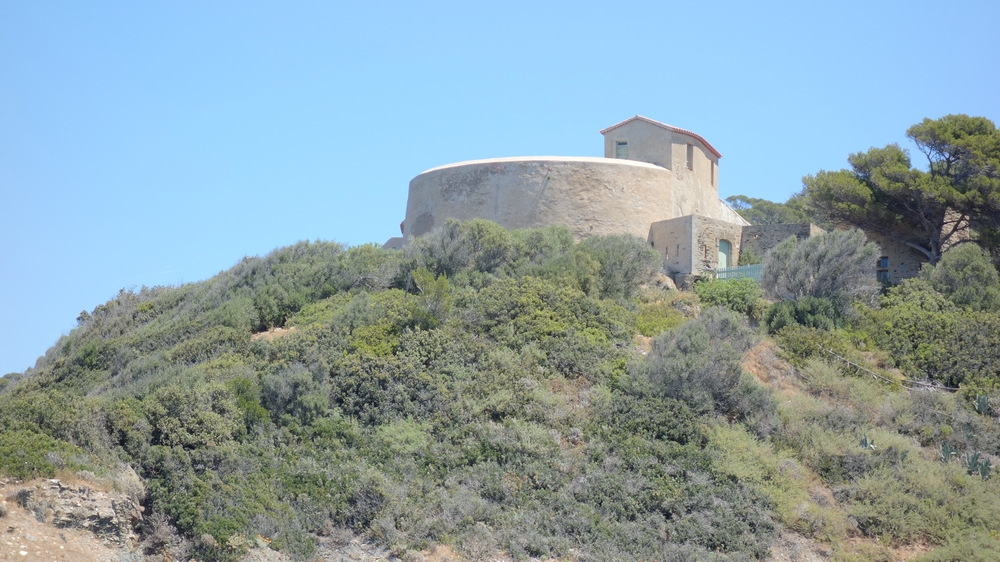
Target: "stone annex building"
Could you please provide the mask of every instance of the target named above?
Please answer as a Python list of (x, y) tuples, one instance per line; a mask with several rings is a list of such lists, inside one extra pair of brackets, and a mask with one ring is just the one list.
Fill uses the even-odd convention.
[[(741, 251), (751, 251), (760, 256), (789, 236), (808, 237), (824, 231), (812, 224), (751, 225), (718, 196), (720, 152), (699, 134), (637, 115), (600, 131), (604, 138), (604, 158), (543, 156), (500, 158), (453, 163), (428, 170), (410, 180), (405, 218), (400, 226), (403, 236), (390, 239), (384, 247), (399, 248), (406, 244), (407, 239), (427, 234), (450, 218), (465, 220), (484, 217), (509, 229), (538, 227), (555, 224), (566, 226), (577, 239), (593, 235), (628, 233), (647, 239), (664, 259), (664, 270), (684, 285), (691, 277), (737, 265)], [(896, 282), (900, 272), (887, 270), (879, 276)], [(888, 264), (888, 257), (879, 262)]]

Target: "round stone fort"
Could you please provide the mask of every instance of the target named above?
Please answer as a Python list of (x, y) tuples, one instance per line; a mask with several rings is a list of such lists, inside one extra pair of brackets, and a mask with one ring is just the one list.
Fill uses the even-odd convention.
[(677, 183), (671, 170), (645, 162), (611, 158), (539, 156), (531, 157), (501, 158), (454, 163), (423, 172), (411, 180), (403, 229), (405, 235), (417, 237), (430, 232), (450, 218), (462, 220), (485, 218), (511, 229), (559, 224), (567, 226), (576, 238), (615, 233), (630, 233), (646, 239), (651, 223), (669, 217), (718, 211), (718, 199), (714, 192), (691, 193), (685, 190), (671, 189)]
[(604, 157), (538, 156), (488, 159), (453, 163), (428, 170), (411, 179), (401, 237), (390, 240), (386, 246), (399, 247), (409, 239), (426, 234), (441, 226), (450, 218), (461, 220), (480, 218), (491, 220), (509, 229), (564, 225), (579, 239), (594, 235), (627, 233), (647, 239), (652, 223), (684, 216), (697, 215), (738, 223), (746, 223), (718, 197), (718, 164), (721, 154), (698, 134), (640, 116), (636, 116), (600, 131), (604, 138)]

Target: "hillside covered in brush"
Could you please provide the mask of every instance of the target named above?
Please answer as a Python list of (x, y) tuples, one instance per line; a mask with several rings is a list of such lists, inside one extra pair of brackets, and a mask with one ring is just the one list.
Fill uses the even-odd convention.
[(765, 291), (749, 280), (704, 282), (683, 294), (655, 283), (662, 263), (644, 241), (626, 236), (594, 237), (578, 243), (562, 228), (507, 232), (492, 222), (453, 223), (399, 251), (307, 241), (244, 261), (204, 282), (128, 291), (78, 317), (79, 326), (56, 343), (32, 370), (0, 378), (0, 474), (22, 479), (72, 473), (111, 477), (130, 466), (143, 482), (126, 490), (145, 507), (140, 554), (178, 559), (237, 560), (254, 542), (308, 560), (322, 536), (363, 533), (412, 561), (435, 544), (448, 545), (470, 561), (495, 556), (571, 560), (759, 560), (791, 540), (837, 560), (990, 560), (1000, 551), (1000, 482), (991, 471), (1000, 449), (1000, 281), (986, 254), (970, 243), (952, 250), (919, 277), (892, 288), (864, 285), (849, 270), (822, 265), (866, 258), (864, 241), (850, 234), (782, 245), (765, 262)]

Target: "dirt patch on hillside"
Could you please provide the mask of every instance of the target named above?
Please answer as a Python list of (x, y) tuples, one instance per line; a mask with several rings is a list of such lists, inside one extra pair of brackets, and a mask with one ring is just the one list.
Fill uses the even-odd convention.
[(784, 532), (773, 542), (769, 550), (768, 560), (775, 562), (824, 562), (829, 559), (833, 549), (826, 545), (793, 532)]
[(251, 337), (252, 340), (262, 339), (269, 340), (269, 341), (296, 331), (296, 326), (291, 326), (287, 328), (278, 327), (262, 332), (253, 334)]
[(645, 356), (651, 351), (652, 337), (644, 336), (640, 334), (636, 334), (633, 338), (633, 351), (641, 356)]
[(780, 358), (775, 343), (769, 340), (763, 340), (746, 353), (743, 359), (743, 368), (753, 375), (757, 381), (772, 388), (785, 395), (797, 394), (799, 390), (798, 377), (796, 369), (786, 361)]

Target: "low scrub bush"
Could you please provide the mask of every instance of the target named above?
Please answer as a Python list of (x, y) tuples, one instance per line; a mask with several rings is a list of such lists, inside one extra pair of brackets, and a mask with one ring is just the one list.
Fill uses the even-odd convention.
[(677, 327), (687, 319), (683, 313), (669, 301), (659, 301), (650, 303), (640, 303), (639, 308), (639, 314), (637, 320), (637, 329), (640, 334), (648, 337), (652, 337)]
[(698, 318), (662, 335), (654, 342), (645, 367), (652, 391), (667, 397), (683, 401), (698, 412), (712, 411), (750, 423), (764, 434), (771, 432), (775, 423), (775, 404), (772, 396), (742, 370), (742, 357), (757, 341), (757, 335), (747, 326), (745, 317), (723, 308), (710, 308)]
[(996, 529), (1000, 523), (1000, 518), (993, 507), (999, 498), (996, 484), (981, 479), (978, 475), (968, 475), (964, 469), (956, 464), (947, 465), (914, 458), (895, 466), (883, 466), (860, 478), (846, 492), (851, 499), (850, 512), (857, 520), (862, 531), (871, 536), (876, 536), (896, 544), (907, 544), (922, 540), (937, 544), (945, 544), (959, 538), (970, 529), (981, 528)]
[(752, 485), (768, 496), (775, 507), (775, 512), (783, 524), (803, 535), (826, 541), (844, 539), (847, 531), (846, 515), (828, 504), (820, 503), (809, 494), (813, 484), (810, 471), (787, 452), (776, 451), (771, 444), (759, 441), (741, 427), (724, 424), (716, 424), (709, 429), (709, 446), (714, 466), (718, 472), (748, 485)]
[(850, 312), (851, 303), (857, 301), (868, 305), (872, 305), (882, 289), (875, 276), (876, 259), (882, 251), (873, 243), (868, 242), (863, 232), (855, 229), (844, 231), (836, 230), (800, 241), (792, 236), (768, 252), (765, 258), (761, 285), (768, 294), (776, 299), (796, 301), (804, 297), (813, 297), (833, 300), (839, 313)]
[(590, 237), (580, 243), (580, 247), (600, 265), (596, 283), (598, 294), (601, 298), (622, 299), (631, 299), (637, 295), (640, 285), (647, 282), (662, 269), (662, 261), (658, 253), (643, 240), (635, 236), (622, 234)]
[(52, 478), (58, 469), (80, 470), (90, 467), (90, 463), (86, 461), (87, 455), (78, 448), (40, 433), (23, 430), (6, 431), (0, 431), (0, 474), (5, 474), (21, 479), (43, 477)]

